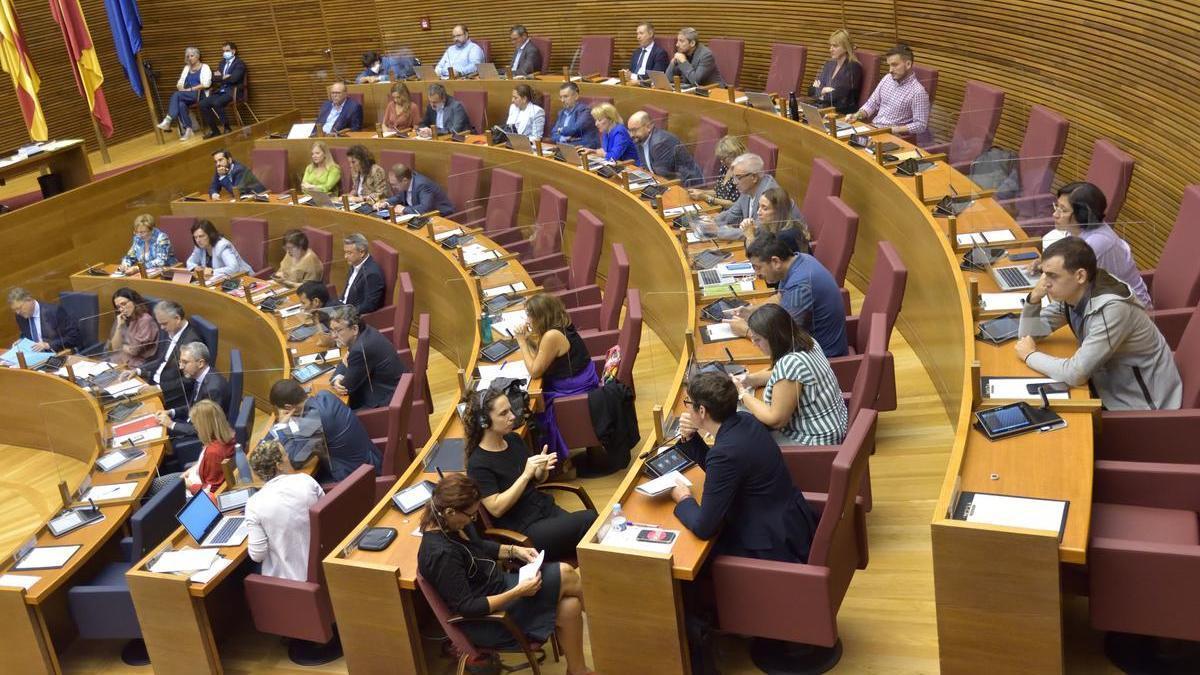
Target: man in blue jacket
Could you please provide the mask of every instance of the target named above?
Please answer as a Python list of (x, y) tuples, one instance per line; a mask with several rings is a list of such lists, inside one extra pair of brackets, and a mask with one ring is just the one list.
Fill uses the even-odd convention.
[[(778, 445), (767, 428), (749, 414), (737, 411), (738, 393), (733, 381), (724, 374), (704, 373), (689, 379), (684, 411), (680, 417), (681, 449), (705, 470), (705, 479), (701, 504), (694, 499), (690, 487), (679, 483), (671, 493), (676, 505), (674, 513), (683, 525), (701, 539), (718, 537), (717, 550), (722, 554), (785, 562), (806, 562), (816, 527), (816, 519), (801, 491), (794, 486)], [(710, 448), (697, 432), (715, 435), (715, 444)]]
[(389, 173), (389, 181), (393, 194), (375, 205), (377, 209), (383, 209), (388, 205), (402, 207), (403, 214), (421, 214), (436, 210), (442, 217), (447, 217), (454, 213), (454, 206), (443, 189), (431, 179), (410, 169), (406, 164), (395, 164)]
[[(365, 429), (350, 408), (329, 391), (322, 391), (310, 398), (300, 384), (290, 378), (275, 382), (268, 396), (276, 412), (276, 420), (268, 436), (281, 442), (294, 466), (304, 465), (312, 455), (328, 453), (328, 468), (323, 461), (317, 477), (319, 482), (340, 481), (364, 463), (373, 466), (377, 476), (381, 467), (381, 458)], [(325, 449), (321, 449), (322, 437)]]
[(268, 191), (250, 169), (235, 161), (230, 152), (223, 148), (214, 152), (212, 156), (215, 164), (215, 171), (210, 184), (209, 193), (212, 200), (219, 200), (222, 190), (227, 191), (232, 197), (234, 188), (244, 194), (254, 193), (260, 194)]
[(599, 134), (589, 106), (579, 101), (579, 86), (573, 82), (565, 82), (560, 86), (559, 93), (561, 109), (549, 134), (550, 139), (555, 143), (566, 143), (594, 149), (600, 146)]
[(362, 128), (363, 118), (362, 107), (348, 96), (345, 82), (337, 81), (329, 86), (329, 99), (322, 104), (317, 117), (316, 124), (326, 135), (331, 135), (346, 128), (352, 131), (358, 131)]
[(9, 308), (15, 313), (20, 336), (35, 343), (34, 350), (57, 352), (66, 349), (79, 349), (82, 341), (76, 320), (60, 307), (49, 303), (40, 303), (27, 290), (18, 287), (11, 290), (8, 295)]

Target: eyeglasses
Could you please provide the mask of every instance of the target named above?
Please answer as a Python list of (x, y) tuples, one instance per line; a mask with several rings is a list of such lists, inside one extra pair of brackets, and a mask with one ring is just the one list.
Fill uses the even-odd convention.
[(735, 180), (741, 180), (756, 175), (756, 172), (748, 172), (750, 173), (736, 174), (733, 176)]
[(683, 402), (685, 406), (694, 408), (695, 406), (694, 402), (690, 400), (685, 398)]
[(1065, 207), (1060, 204), (1056, 203), (1052, 207), (1053, 213), (1058, 214), (1063, 214), (1070, 213), (1071, 209), (1069, 206)]

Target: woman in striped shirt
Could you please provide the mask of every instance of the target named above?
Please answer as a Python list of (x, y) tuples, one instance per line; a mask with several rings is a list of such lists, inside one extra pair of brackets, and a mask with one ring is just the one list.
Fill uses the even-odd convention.
[[(848, 413), (837, 379), (821, 348), (809, 334), (795, 324), (790, 314), (779, 305), (773, 303), (760, 306), (748, 318), (748, 337), (761, 351), (771, 357), (772, 369), (735, 378), (741, 404), (762, 423), (774, 430), (775, 439), (781, 444), (834, 445), (841, 443), (847, 431)], [(764, 386), (763, 400), (754, 396), (752, 388)]]

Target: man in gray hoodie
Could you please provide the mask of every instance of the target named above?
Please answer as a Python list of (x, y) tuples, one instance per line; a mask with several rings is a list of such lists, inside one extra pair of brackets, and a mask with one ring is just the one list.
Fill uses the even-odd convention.
[[(1174, 358), (1166, 341), (1128, 286), (1097, 266), (1094, 251), (1082, 238), (1069, 237), (1046, 247), (1041, 260), (1042, 277), (1027, 298), (1022, 310), (1016, 353), (1029, 367), (1047, 376), (1074, 386), (1090, 381), (1106, 409), (1179, 409), (1181, 404), (1182, 383)], [(1080, 345), (1074, 355), (1064, 359), (1038, 352), (1034, 337), (1044, 337), (1065, 324), (1070, 326)], [(1053, 302), (1042, 308), (1042, 298), (1048, 295)]]

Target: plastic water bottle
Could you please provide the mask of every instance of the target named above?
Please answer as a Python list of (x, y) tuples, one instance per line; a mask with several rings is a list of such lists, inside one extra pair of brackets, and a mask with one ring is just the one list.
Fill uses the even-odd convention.
[(795, 91), (790, 91), (788, 99), (788, 117), (794, 121), (799, 121), (798, 101)]
[(480, 321), (480, 331), (481, 341), (484, 346), (492, 343), (493, 339), (492, 318), (486, 311), (481, 314)]
[(618, 503), (613, 505), (610, 518), (611, 526), (611, 530), (618, 532), (623, 531), (628, 527), (628, 522), (623, 513), (621, 505)]

